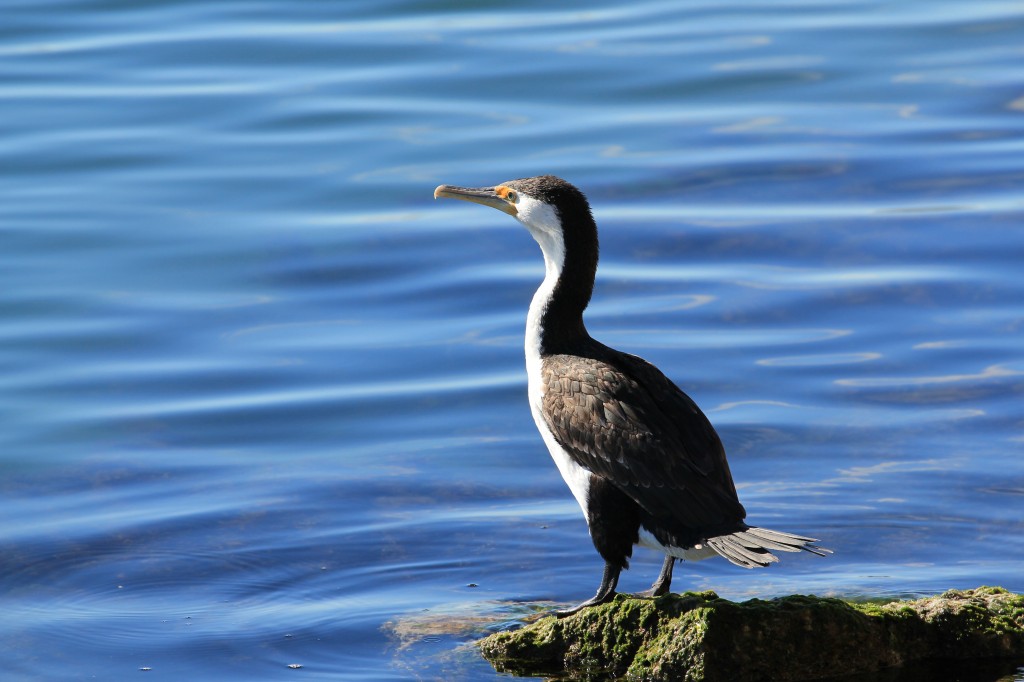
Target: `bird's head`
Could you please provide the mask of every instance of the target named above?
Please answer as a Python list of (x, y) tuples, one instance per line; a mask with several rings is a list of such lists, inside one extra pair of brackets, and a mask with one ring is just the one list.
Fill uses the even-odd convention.
[(509, 181), (492, 187), (474, 188), (440, 185), (434, 191), (434, 198), (451, 198), (476, 203), (495, 208), (514, 217), (527, 228), (540, 245), (547, 261), (561, 269), (567, 248), (582, 254), (591, 252), (595, 268), (597, 256), (597, 232), (586, 197), (575, 186), (555, 176), (546, 175)]

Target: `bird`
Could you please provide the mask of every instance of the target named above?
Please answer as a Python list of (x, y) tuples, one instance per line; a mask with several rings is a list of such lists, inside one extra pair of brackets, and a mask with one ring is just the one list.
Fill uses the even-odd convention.
[(595, 548), (605, 563), (602, 578), (595, 596), (557, 614), (564, 616), (614, 599), (621, 571), (628, 568), (634, 545), (658, 550), (666, 556), (653, 586), (636, 596), (655, 597), (669, 593), (675, 560), (703, 560), (717, 555), (743, 568), (764, 567), (779, 560), (773, 552), (809, 552), (823, 557), (831, 551), (813, 544), (819, 540), (747, 524), (720, 437), (696, 403), (654, 365), (635, 355), (615, 350), (591, 337), (582, 319), (594, 289), (599, 253), (598, 231), (586, 196), (571, 183), (549, 174), (479, 188), (439, 185), (433, 198), (451, 198), (495, 208), (517, 219), (541, 246), (546, 273), (530, 304), (526, 324), (525, 345), (529, 406), (538, 430), (559, 471), (582, 510)]

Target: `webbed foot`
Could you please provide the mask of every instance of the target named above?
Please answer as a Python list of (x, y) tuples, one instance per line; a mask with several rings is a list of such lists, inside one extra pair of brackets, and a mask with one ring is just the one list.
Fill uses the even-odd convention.
[(610, 564), (606, 562), (601, 583), (595, 595), (591, 598), (569, 609), (556, 611), (555, 614), (558, 617), (563, 617), (574, 614), (585, 608), (609, 602), (617, 595), (615, 590), (621, 569), (620, 567)]

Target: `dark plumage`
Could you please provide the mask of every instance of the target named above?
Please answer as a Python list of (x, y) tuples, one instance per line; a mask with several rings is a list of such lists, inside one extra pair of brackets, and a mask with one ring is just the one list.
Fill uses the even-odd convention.
[(544, 409), (555, 436), (580, 464), (596, 475), (608, 479), (642, 507), (641, 520), (662, 544), (689, 547), (711, 532), (736, 530), (736, 522), (745, 517), (745, 510), (739, 502), (722, 446), (712, 426), (695, 404), (654, 366), (635, 356), (625, 354), (592, 341), (573, 355), (550, 355), (543, 364), (545, 386)]
[(442, 185), (435, 190), (435, 197), (457, 198), (494, 207), (519, 219), (541, 245), (547, 273), (529, 309), (526, 344), (531, 408), (538, 427), (562, 475), (583, 509), (595, 547), (605, 560), (605, 571), (597, 595), (566, 613), (611, 599), (621, 570), (627, 567), (634, 543), (662, 550), (667, 556), (660, 575), (646, 595), (667, 593), (676, 558), (701, 559), (716, 554), (749, 569), (778, 561), (771, 551), (808, 551), (822, 556), (829, 551), (813, 546), (813, 539), (747, 525), (720, 438), (698, 406), (656, 367), (640, 358), (608, 347), (589, 337), (582, 316), (592, 294), (598, 259), (597, 229), (585, 196), (572, 185), (551, 175), (510, 181), (492, 188), (469, 189)]

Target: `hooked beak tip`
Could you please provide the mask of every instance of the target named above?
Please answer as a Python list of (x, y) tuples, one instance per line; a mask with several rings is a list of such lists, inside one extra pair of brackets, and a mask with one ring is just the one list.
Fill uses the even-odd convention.
[(447, 185), (440, 185), (434, 191), (434, 198), (448, 198), (471, 202), (495, 208), (514, 217), (518, 212), (516, 206), (508, 200), (504, 194), (497, 193), (495, 187), (475, 188), (470, 188)]

